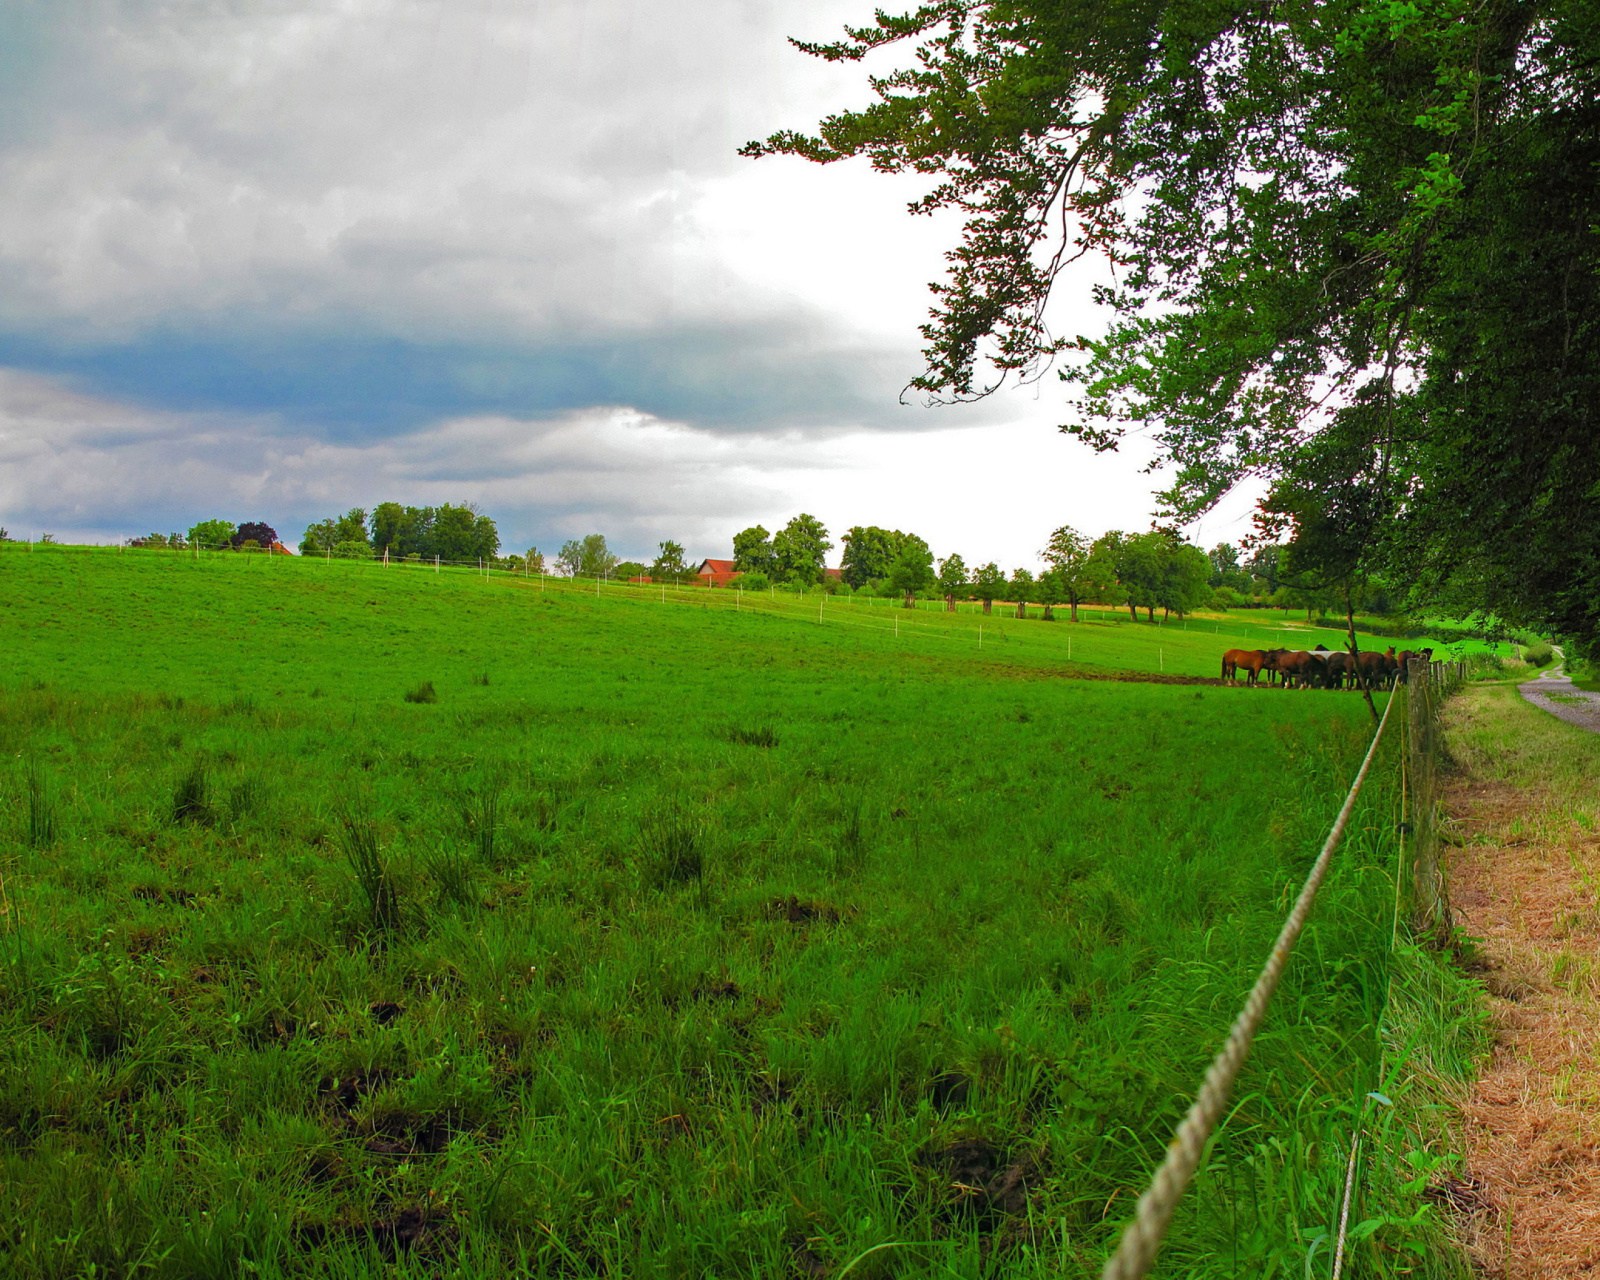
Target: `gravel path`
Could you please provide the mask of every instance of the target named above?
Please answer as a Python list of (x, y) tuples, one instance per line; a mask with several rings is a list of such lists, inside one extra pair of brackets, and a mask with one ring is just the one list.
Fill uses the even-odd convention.
[(1600, 694), (1579, 690), (1559, 668), (1519, 686), (1522, 696), (1530, 703), (1563, 720), (1594, 732), (1600, 732)]

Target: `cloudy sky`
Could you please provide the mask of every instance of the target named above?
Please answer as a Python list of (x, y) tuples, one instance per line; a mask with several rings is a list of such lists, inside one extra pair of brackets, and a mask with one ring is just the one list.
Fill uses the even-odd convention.
[[(355, 505), (473, 500), (497, 519), (507, 546), (555, 549), (564, 539), (599, 530), (620, 553), (644, 555), (670, 536), (697, 557), (728, 554), (732, 531), (810, 510), (837, 532), (859, 522), (915, 529), (942, 552), (1023, 565), (1062, 522), (1091, 532), (1148, 525), (1153, 484), (1137, 451), (1101, 459), (1054, 431), (1061, 391), (1053, 379), (952, 410), (900, 403), (901, 387), (920, 370), (917, 329), (954, 228), (904, 211), (921, 186), (854, 167), (738, 158), (742, 142), (866, 99), (861, 68), (834, 68), (793, 51), (784, 37), (823, 38), (870, 14), (871, 5), (810, 0), (3, 0), (0, 26), (0, 522), (14, 535), (93, 541), (181, 528), (207, 516), (268, 521), (293, 543), (308, 522)], [(1093, 326), (1082, 283), (1062, 294), (1053, 323), (1074, 332)], [(1211, 541), (1245, 532), (1237, 501), (1193, 533)]]

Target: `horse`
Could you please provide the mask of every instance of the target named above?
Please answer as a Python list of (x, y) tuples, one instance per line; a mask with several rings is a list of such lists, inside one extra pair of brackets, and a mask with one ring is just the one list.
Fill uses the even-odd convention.
[(1341, 651), (1329, 652), (1326, 662), (1327, 679), (1330, 687), (1340, 689), (1347, 681), (1351, 681), (1353, 688), (1353, 666), (1351, 654)]
[(1398, 665), (1393, 646), (1385, 653), (1370, 651), (1363, 652), (1358, 655), (1359, 674), (1365, 688), (1388, 687)]
[(1266, 672), (1269, 684), (1273, 683), (1274, 676), (1279, 673), (1279, 663), (1282, 657), (1290, 651), (1283, 649), (1276, 649), (1263, 652), (1262, 671)]
[(1411, 660), (1415, 658), (1425, 661), (1431, 661), (1433, 651), (1432, 647), (1417, 651), (1403, 651), (1397, 655), (1398, 670), (1396, 677), (1396, 683), (1403, 684), (1408, 682)]
[(1308, 651), (1284, 651), (1278, 656), (1277, 670), (1283, 675), (1285, 687), (1311, 687), (1314, 680), (1320, 678), (1323, 668), (1314, 655)]
[(1236, 650), (1228, 650), (1223, 656), (1221, 674), (1223, 679), (1236, 681), (1238, 671), (1242, 669), (1247, 673), (1247, 685), (1253, 685), (1257, 683), (1265, 656), (1263, 651)]

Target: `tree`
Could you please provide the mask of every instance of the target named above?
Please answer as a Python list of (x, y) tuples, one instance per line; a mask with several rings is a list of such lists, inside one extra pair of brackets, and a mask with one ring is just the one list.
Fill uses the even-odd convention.
[(1211, 561), (1200, 548), (1169, 538), (1160, 562), (1160, 576), (1156, 599), (1165, 612), (1177, 614), (1181, 618), (1205, 604), (1210, 597), (1209, 579), (1212, 569)]
[(587, 535), (582, 540), (572, 540), (564, 543), (556, 562), (568, 576), (599, 578), (607, 576), (619, 563), (618, 558), (609, 551), (605, 537), (598, 533)]
[(1112, 568), (1105, 558), (1094, 553), (1094, 544), (1068, 525), (1055, 530), (1041, 556), (1054, 574), (1053, 586), (1059, 591), (1059, 599), (1050, 603), (1067, 603), (1070, 607), (1071, 620), (1076, 623), (1078, 605), (1102, 594), (1114, 579)]
[(935, 580), (932, 554), (926, 542), (914, 535), (906, 535), (899, 551), (889, 570), (888, 578), (891, 585), (902, 597), (903, 607), (914, 608), (917, 593), (931, 587)]
[(216, 547), (226, 544), (231, 545), (236, 526), (231, 522), (219, 519), (210, 519), (198, 523), (188, 530), (188, 540), (192, 543), (198, 543), (203, 547)]
[(889, 577), (891, 567), (905, 542), (907, 535), (898, 530), (889, 530), (874, 526), (854, 526), (843, 535), (842, 542), (844, 547), (841, 565), (843, 579), (854, 589), (872, 581)]
[(776, 578), (782, 582), (791, 582), (801, 586), (809, 586), (820, 580), (823, 574), (826, 553), (832, 546), (825, 528), (814, 516), (801, 512), (772, 538)]
[(299, 545), (300, 552), (305, 555), (319, 554), (324, 555), (329, 554), (337, 543), (335, 520), (328, 518), (308, 526), (305, 531)]
[(939, 562), (938, 585), (945, 599), (947, 611), (956, 611), (956, 596), (967, 584), (967, 568), (960, 554), (953, 553)]
[[(307, 527), (299, 547), (303, 554), (326, 554), (342, 543), (355, 542), (368, 543), (367, 514), (364, 509), (354, 508), (341, 517), (328, 518)], [(400, 554), (399, 548), (391, 545), (391, 555)], [(396, 504), (384, 504), (392, 507)]]
[(973, 592), (983, 604), (983, 614), (991, 614), (993, 601), (1004, 592), (1006, 580), (1005, 574), (995, 562), (988, 562), (976, 571), (973, 582)]
[(733, 539), (735, 569), (741, 573), (769, 575), (774, 569), (774, 551), (768, 532), (764, 527), (757, 525), (736, 533)]
[(650, 575), (654, 581), (677, 583), (689, 575), (689, 568), (684, 559), (684, 547), (670, 540), (659, 543), (659, 555), (650, 567)]
[(1042, 618), (1046, 621), (1055, 621), (1055, 616), (1053, 610), (1055, 605), (1068, 602), (1060, 571), (1054, 568), (1049, 568), (1040, 574), (1035, 583), (1035, 593), (1043, 608)]
[[(447, 561), (468, 561), (493, 559), (499, 548), (499, 538), (495, 522), (469, 502), (453, 506), (445, 503), (434, 511), (430, 532), (432, 545), (419, 548), (422, 554), (432, 553)], [(407, 546), (402, 553), (410, 551)]]
[(1146, 607), (1148, 620), (1154, 622), (1154, 608), (1162, 606), (1164, 562), (1171, 550), (1171, 540), (1166, 534), (1155, 531), (1134, 535), (1112, 530), (1093, 544), (1093, 550), (1109, 567), (1126, 600), (1132, 620), (1137, 621), (1137, 608)]
[(257, 548), (271, 549), (278, 540), (276, 532), (272, 527), (261, 522), (247, 522), (240, 525), (230, 540), (235, 549), (243, 549), (245, 542), (253, 541)]
[(614, 567), (613, 574), (620, 580), (629, 581), (635, 578), (648, 578), (653, 579), (649, 566), (639, 562), (628, 560), (622, 560)]
[[(1591, 0), (1497, 0), (1479, 5), (1348, 0), (1263, 6), (1251, 0), (1105, 0), (974, 0), (885, 13), (837, 42), (799, 46), (830, 61), (849, 61), (909, 40), (917, 65), (874, 69), (875, 104), (828, 117), (814, 137), (784, 130), (745, 152), (798, 154), (823, 163), (866, 154), (877, 171), (922, 173), (932, 189), (913, 209), (956, 211), (965, 223), (926, 335), (927, 368), (913, 384), (933, 395), (964, 399), (1070, 351), (1063, 375), (1078, 390), (1067, 429), (1096, 448), (1115, 448), (1127, 430), (1149, 427), (1176, 481), (1161, 497), (1170, 516), (1191, 517), (1247, 476), (1269, 481), (1269, 529), (1296, 544), (1318, 495), (1359, 484), (1379, 515), (1351, 577), (1380, 573), (1421, 599), (1460, 601), (1600, 644), (1600, 461), (1593, 406), (1600, 401), (1600, 251), (1592, 176), (1600, 159), (1600, 30)], [(1073, 341), (1045, 329), (1044, 306), (1066, 260), (1099, 251), (1117, 263), (1116, 280), (1095, 294), (1110, 312), (1104, 336)]]
[[(444, 554), (436, 544), (434, 534), (435, 508), (418, 508), (390, 502), (379, 504), (372, 513), (370, 541), (379, 550), (387, 549), (391, 557), (404, 557), (412, 555), (430, 559), (438, 554), (441, 558), (457, 558)], [(354, 508), (339, 522), (348, 528), (347, 537), (366, 540), (364, 512)]]
[(1024, 568), (1019, 568), (1013, 572), (1008, 586), (1010, 594), (1016, 605), (1016, 617), (1020, 619), (1025, 618), (1027, 604), (1037, 591), (1032, 572)]
[(524, 563), (527, 574), (544, 576), (546, 570), (545, 557), (536, 546), (528, 549), (524, 556)]

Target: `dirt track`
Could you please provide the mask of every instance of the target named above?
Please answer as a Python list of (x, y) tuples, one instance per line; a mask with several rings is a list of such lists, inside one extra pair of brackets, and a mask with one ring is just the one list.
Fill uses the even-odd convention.
[[(1557, 725), (1517, 718), (1522, 740), (1509, 747), (1485, 734), (1487, 749), (1450, 777), (1442, 800), (1461, 844), (1449, 867), (1452, 907), (1461, 930), (1479, 941), (1495, 1041), (1491, 1059), (1464, 1101), (1466, 1235), (1481, 1274), (1507, 1280), (1539, 1280), (1600, 1274), (1600, 903), (1597, 899), (1600, 845), (1595, 826), (1595, 795), (1573, 793), (1569, 772), (1559, 782), (1543, 776), (1547, 766), (1569, 757), (1571, 741)], [(1451, 733), (1458, 743), (1496, 715), (1494, 707), (1470, 704), (1452, 709)]]

